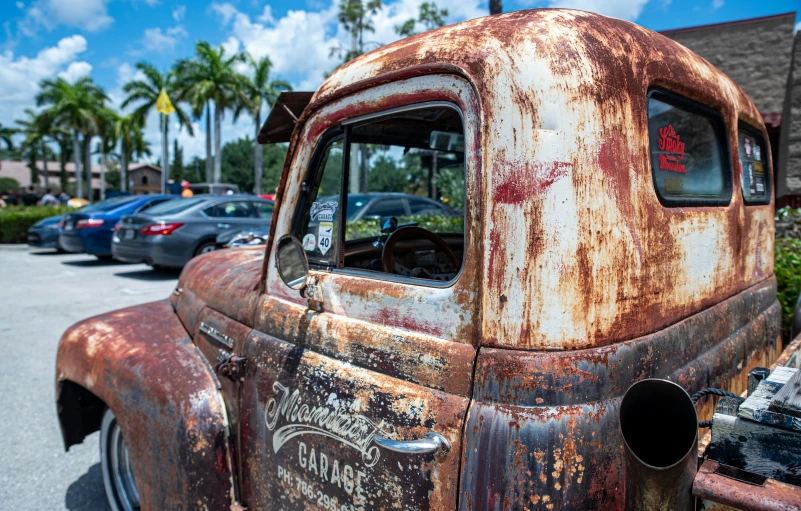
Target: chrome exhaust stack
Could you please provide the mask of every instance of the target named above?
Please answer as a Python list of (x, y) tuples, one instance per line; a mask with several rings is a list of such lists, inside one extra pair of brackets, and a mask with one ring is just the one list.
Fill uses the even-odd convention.
[(695, 499), (692, 494), (693, 481), (697, 471), (698, 431), (697, 413), (690, 397), (682, 387), (667, 380), (647, 379), (634, 383), (624, 395), (620, 406), (619, 417), (623, 439), (626, 468), (626, 496), (625, 509), (629, 511), (673, 510), (690, 511), (695, 510)]

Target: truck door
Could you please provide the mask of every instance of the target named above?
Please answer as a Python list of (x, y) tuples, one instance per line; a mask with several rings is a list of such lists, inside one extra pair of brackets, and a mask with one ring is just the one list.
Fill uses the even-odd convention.
[[(478, 108), (469, 85), (455, 76), (433, 75), (381, 85), (328, 103), (307, 119), (288, 157), (292, 158), (283, 196), (276, 212), (274, 241), (289, 233), (301, 240), (311, 268), (303, 296), (283, 283), (275, 267), (275, 242), (266, 256), (265, 288), (246, 347), (247, 375), (242, 385), (240, 427), (244, 500), (249, 509), (293, 510), (456, 509), (462, 432), (470, 397), (478, 331), (478, 189)], [(433, 197), (450, 211), (442, 215), (349, 221), (372, 196), (389, 193)]]

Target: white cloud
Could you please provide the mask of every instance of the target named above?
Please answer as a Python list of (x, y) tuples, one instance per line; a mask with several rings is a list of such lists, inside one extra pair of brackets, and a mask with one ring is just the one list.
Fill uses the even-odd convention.
[(65, 71), (58, 73), (58, 76), (72, 83), (81, 77), (89, 75), (93, 67), (87, 62), (83, 61), (71, 62)]
[(107, 0), (40, 0), (33, 3), (26, 12), (25, 17), (18, 23), (18, 27), (25, 35), (33, 35), (41, 28), (52, 30), (60, 25), (76, 28), (90, 32), (95, 32), (107, 28), (113, 23), (114, 19), (108, 15)]
[(724, 5), (724, 0), (713, 0), (712, 7), (713, 5), (713, 9), (718, 9)]
[(614, 17), (631, 21), (636, 20), (639, 16), (648, 0), (551, 0), (549, 7), (569, 8), (598, 13)]
[[(350, 37), (337, 23), (338, 2), (329, 1), (326, 8), (317, 11), (291, 10), (283, 17), (276, 19), (268, 5), (256, 19), (238, 11), (231, 3), (216, 3), (211, 5), (211, 11), (222, 18), (224, 27), (230, 25), (234, 38), (240, 42), (243, 48), (258, 59), (268, 54), (273, 63), (273, 72), (293, 83), (297, 90), (314, 90), (321, 84), (324, 73), (335, 68), (341, 62), (337, 56), (331, 56), (331, 47), (348, 48), (350, 44)], [(375, 32), (365, 34), (367, 50), (396, 40), (400, 37), (394, 32), (394, 27), (418, 14), (419, 0), (398, 0), (384, 6), (373, 19)], [(486, 9), (481, 6), (482, 0), (439, 0), (436, 5), (449, 11), (448, 22), (454, 22), (486, 15)], [(233, 44), (230, 38), (225, 44)]]
[(141, 46), (146, 50), (153, 52), (164, 53), (172, 53), (175, 49), (176, 45), (184, 38), (188, 36), (187, 32), (181, 25), (166, 29), (164, 32), (160, 27), (145, 29), (143, 37), (140, 41)]
[(24, 109), (35, 107), (34, 97), (38, 89), (38, 84), (42, 79), (51, 78), (72, 67), (73, 72), (80, 71), (81, 66), (70, 66), (74, 64), (86, 64), (85, 62), (75, 63), (76, 57), (87, 50), (87, 42), (82, 36), (76, 35), (61, 39), (55, 46), (42, 49), (35, 57), (15, 56), (11, 50), (0, 53), (0, 121), (5, 125), (11, 125), (14, 119), (20, 118)]
[(184, 5), (180, 5), (172, 11), (172, 16), (175, 21), (179, 23), (184, 19), (186, 12), (186, 6)]

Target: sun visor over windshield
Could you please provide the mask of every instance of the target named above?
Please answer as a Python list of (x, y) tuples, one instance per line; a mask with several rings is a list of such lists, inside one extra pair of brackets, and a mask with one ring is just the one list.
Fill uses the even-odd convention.
[(261, 128), (258, 137), (258, 143), (261, 144), (289, 142), (293, 130), (298, 118), (309, 103), (314, 93), (312, 92), (282, 92), (278, 98)]

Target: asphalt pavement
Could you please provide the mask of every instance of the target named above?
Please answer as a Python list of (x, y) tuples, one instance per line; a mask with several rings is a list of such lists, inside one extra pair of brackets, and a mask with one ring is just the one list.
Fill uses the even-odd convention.
[(119, 308), (166, 298), (175, 287), (178, 274), (157, 272), (144, 265), (128, 265), (84, 255), (58, 254), (50, 250), (30, 249), (24, 246), (0, 245), (0, 511), (55, 510), (84, 511), (109, 511), (104, 492), (99, 462), (98, 434), (94, 433), (65, 453), (57, 420), (55, 402), (55, 363), (57, 343), (64, 330), (81, 319)]

